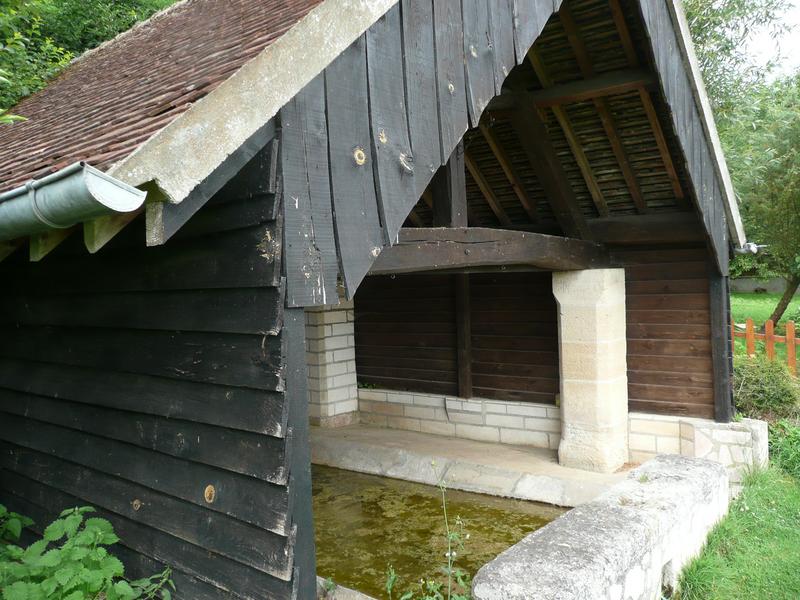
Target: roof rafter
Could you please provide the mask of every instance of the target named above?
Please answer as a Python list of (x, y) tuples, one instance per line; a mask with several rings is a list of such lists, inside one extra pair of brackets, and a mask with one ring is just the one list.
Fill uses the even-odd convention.
[(607, 72), (593, 77), (556, 85), (532, 93), (531, 98), (536, 106), (542, 108), (597, 99), (603, 97), (638, 90), (655, 84), (655, 77), (647, 71), (633, 66), (635, 68)]
[[(628, 156), (617, 130), (616, 123), (606, 98), (595, 98), (594, 103), (626, 183), (632, 199), (638, 211), (642, 213), (647, 212), (647, 206), (636, 176), (633, 170)], [(576, 56), (578, 64), (584, 78), (593, 77), (595, 73), (588, 51), (584, 43), (577, 25), (568, 6), (563, 4), (558, 14), (567, 35), (568, 40)]]
[(465, 166), (469, 171), (492, 211), (503, 226), (511, 226), (511, 221), (501, 204), (499, 200), (474, 159), (466, 149), (464, 155)]
[[(685, 206), (687, 202), (671, 155), (650, 92), (643, 86), (639, 86), (639, 95), (655, 138), (657, 146), (672, 186), (674, 194), (679, 203)], [(630, 67), (636, 68), (641, 65), (623, 12), (618, 0), (609, 0), (613, 20), (628, 62)]]
[(552, 144), (547, 128), (538, 111), (520, 107), (512, 113), (512, 121), (519, 140), (543, 188), (556, 220), (566, 236), (588, 240), (593, 238), (585, 218), (582, 214), (573, 190), (567, 178), (562, 165)]
[(512, 188), (532, 222), (538, 222), (537, 207), (537, 201), (529, 196), (506, 151), (502, 146), (485, 119), (480, 122), (479, 127), (480, 131), (491, 150), (495, 158), (503, 170)]
[[(550, 107), (563, 132), (592, 198), (599, 215), (606, 216), (610, 213), (603, 193), (599, 186), (582, 146), (573, 128), (565, 109), (559, 105)], [(552, 87), (554, 83), (550, 77), (544, 64), (535, 49), (531, 48), (527, 55), (528, 59), (541, 83), (544, 88)]]

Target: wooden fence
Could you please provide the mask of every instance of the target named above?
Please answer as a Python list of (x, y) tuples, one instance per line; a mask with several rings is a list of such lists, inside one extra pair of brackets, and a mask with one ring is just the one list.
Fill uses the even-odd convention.
[(731, 335), (732, 351), (735, 351), (735, 338), (745, 338), (746, 354), (752, 356), (756, 354), (756, 340), (763, 341), (765, 346), (765, 352), (768, 359), (772, 360), (776, 359), (776, 344), (786, 344), (786, 358), (789, 368), (793, 375), (797, 375), (796, 350), (800, 340), (795, 337), (795, 324), (792, 320), (787, 322), (785, 335), (775, 335), (775, 327), (772, 320), (766, 320), (763, 333), (756, 333), (753, 320), (749, 317), (746, 321), (744, 331), (738, 330), (733, 320), (731, 322)]

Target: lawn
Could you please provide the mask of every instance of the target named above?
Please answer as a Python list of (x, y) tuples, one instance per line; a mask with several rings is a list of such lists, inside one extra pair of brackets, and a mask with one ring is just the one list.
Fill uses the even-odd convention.
[[(780, 299), (781, 294), (731, 293), (731, 313), (735, 324), (744, 324), (747, 318), (752, 318), (758, 331), (769, 317)], [(800, 298), (794, 298), (790, 304), (776, 329), (776, 334), (780, 335), (784, 334), (784, 328), (780, 326), (800, 311)], [(736, 338), (735, 347), (735, 354), (746, 354), (746, 343), (744, 338)], [(782, 344), (776, 344), (776, 355), (778, 360), (786, 361), (786, 346)], [(756, 353), (762, 356), (765, 352), (764, 341), (756, 341)], [(800, 318), (796, 323), (800, 333)]]
[(729, 515), (711, 532), (706, 549), (683, 572), (678, 599), (683, 600), (727, 600), (748, 599), (771, 600), (798, 600), (800, 594), (800, 482), (775, 467), (748, 475), (741, 495), (732, 503)]
[[(731, 293), (731, 310), (733, 318), (736, 323), (744, 323), (747, 318), (752, 318), (757, 327), (762, 325), (769, 317), (780, 299), (781, 294), (777, 294), (763, 293), (759, 294), (753, 293)], [(787, 309), (781, 322), (785, 322), (800, 309), (800, 298), (795, 297), (792, 301)]]

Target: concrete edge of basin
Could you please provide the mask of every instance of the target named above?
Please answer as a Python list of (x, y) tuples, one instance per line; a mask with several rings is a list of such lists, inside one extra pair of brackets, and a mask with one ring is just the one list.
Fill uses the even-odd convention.
[[(588, 477), (581, 477), (580, 472), (551, 465), (542, 473), (520, 471), (464, 460), (432, 455), (390, 445), (369, 444), (342, 436), (333, 439), (325, 437), (313, 439), (311, 461), (315, 464), (431, 485), (437, 485), (443, 478), (447, 487), (452, 489), (544, 503), (567, 507), (574, 507), (591, 501), (611, 487), (616, 481), (601, 482)], [(563, 468), (563, 476), (553, 474)]]

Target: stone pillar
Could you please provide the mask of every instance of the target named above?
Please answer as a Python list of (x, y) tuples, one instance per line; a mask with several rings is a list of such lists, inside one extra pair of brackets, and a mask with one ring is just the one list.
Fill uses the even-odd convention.
[(306, 354), (308, 367), (309, 415), (311, 424), (326, 427), (344, 426), (358, 422), (358, 400), (355, 355), (354, 328), (354, 311), (352, 302), (342, 301), (339, 305), (306, 309)]
[(553, 292), (558, 303), (562, 434), (559, 446), (559, 462), (565, 466), (610, 473), (625, 463), (628, 455), (628, 396), (627, 392), (625, 290), (624, 269), (596, 269), (592, 270), (553, 273)]

